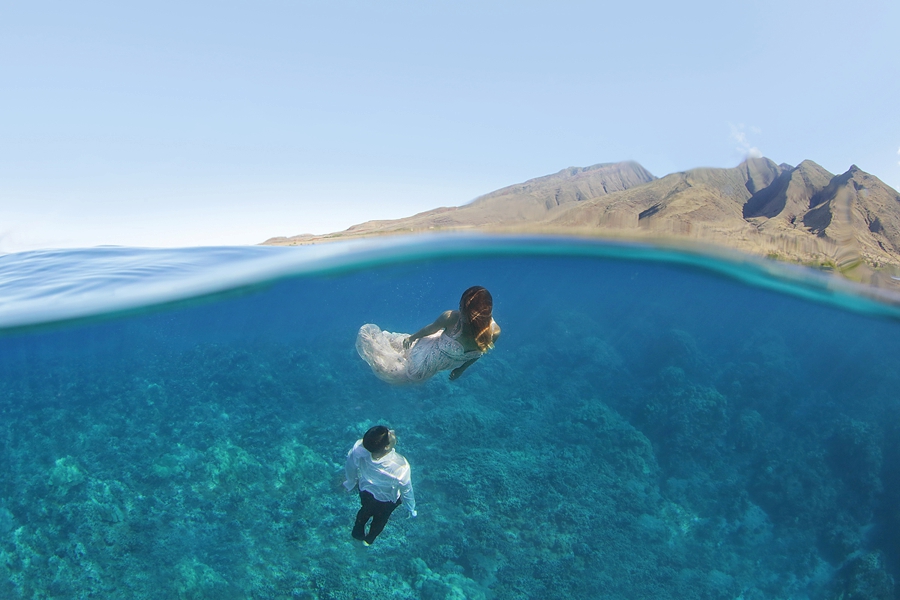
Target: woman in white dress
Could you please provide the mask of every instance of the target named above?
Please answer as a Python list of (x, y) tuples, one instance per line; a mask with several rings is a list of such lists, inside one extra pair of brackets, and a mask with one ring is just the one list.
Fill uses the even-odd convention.
[(356, 348), (359, 354), (369, 365), (376, 376), (389, 383), (396, 384), (418, 383), (427, 380), (439, 371), (450, 369), (450, 381), (459, 378), (465, 370), (493, 346), (500, 334), (500, 328), (492, 319), (492, 298), (487, 289), (475, 285), (463, 293), (458, 310), (446, 310), (431, 324), (424, 327), (412, 335), (383, 331), (375, 324), (364, 324), (357, 335)]

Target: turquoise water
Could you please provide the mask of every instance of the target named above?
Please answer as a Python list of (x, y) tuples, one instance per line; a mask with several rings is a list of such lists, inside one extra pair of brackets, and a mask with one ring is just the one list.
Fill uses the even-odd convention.
[[(900, 324), (896, 304), (871, 299), (850, 287), (802, 270), (645, 246), (553, 239), (444, 236), (298, 248), (236, 248), (157, 251), (113, 248), (0, 256), (0, 598), (29, 598), (896, 598), (900, 561)], [(375, 378), (353, 349), (356, 330), (365, 322), (393, 331), (413, 332), (456, 304), (462, 291), (473, 284), (490, 288), (503, 334), (496, 347), (453, 383), (442, 373), (420, 386), (394, 388)], [(367, 428), (380, 422), (397, 429), (400, 452), (412, 463), (419, 516), (412, 520), (398, 510), (375, 545), (365, 548), (349, 537), (359, 499), (341, 491), (343, 457)]]

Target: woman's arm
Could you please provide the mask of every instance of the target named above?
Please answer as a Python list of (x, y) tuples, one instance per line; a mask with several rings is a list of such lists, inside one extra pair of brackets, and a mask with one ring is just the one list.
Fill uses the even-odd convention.
[(459, 378), (467, 368), (477, 361), (479, 357), (471, 359), (455, 369), (450, 372), (449, 378), (451, 381)]
[(424, 327), (403, 341), (403, 346), (408, 349), (415, 341), (423, 337), (430, 335), (447, 328), (453, 324), (458, 316), (458, 311), (448, 310), (443, 313), (431, 324)]
[[(451, 371), (449, 378), (451, 381), (459, 378), (467, 368), (480, 358), (476, 357), (466, 362), (459, 367)], [(498, 339), (501, 331), (499, 325), (492, 321), (492, 343)]]

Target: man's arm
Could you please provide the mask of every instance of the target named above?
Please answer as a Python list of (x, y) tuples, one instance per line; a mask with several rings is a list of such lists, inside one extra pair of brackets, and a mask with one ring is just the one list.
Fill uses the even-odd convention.
[(403, 342), (404, 348), (408, 348), (417, 340), (447, 328), (457, 317), (457, 311), (448, 310), (441, 314), (433, 323), (426, 326), (410, 336)]
[(358, 466), (355, 451), (361, 442), (360, 439), (348, 453), (345, 463), (345, 480), (343, 485), (348, 492), (351, 492), (358, 484)]
[(408, 509), (411, 516), (413, 517), (417, 516), (416, 505), (411, 479), (411, 470), (408, 466), (406, 472), (400, 481), (400, 492), (403, 505)]

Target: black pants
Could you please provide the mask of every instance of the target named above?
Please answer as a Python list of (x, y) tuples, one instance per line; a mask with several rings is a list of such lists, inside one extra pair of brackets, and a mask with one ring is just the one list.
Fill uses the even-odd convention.
[[(372, 494), (366, 491), (361, 491), (360, 496), (362, 506), (357, 514), (355, 523), (351, 534), (353, 538), (372, 544), (381, 532), (389, 519), (392, 512), (403, 502), (400, 498), (395, 502), (382, 502), (375, 499)], [(369, 519), (373, 519), (367, 535), (364, 529)]]

